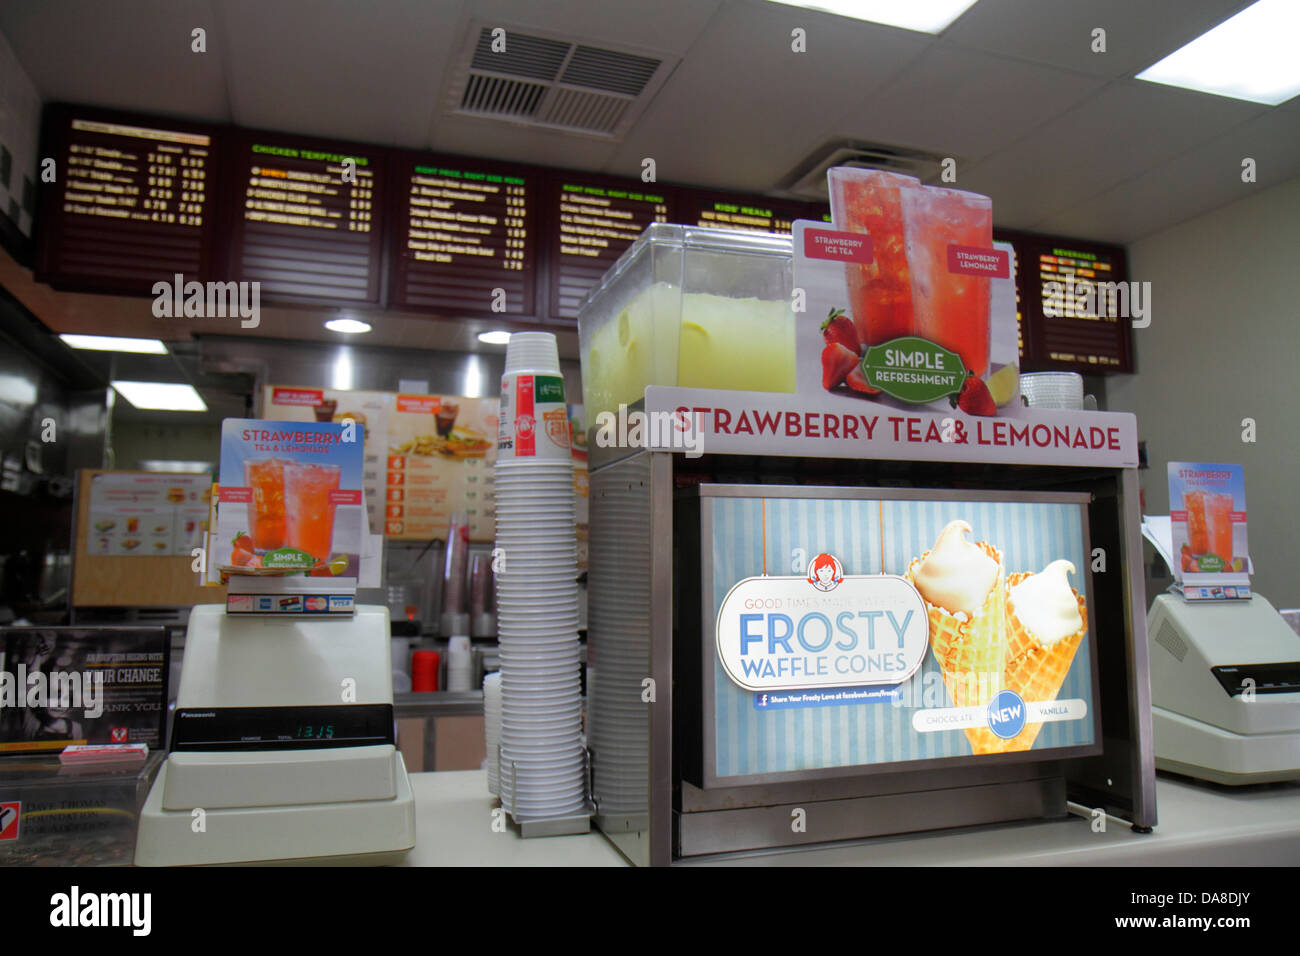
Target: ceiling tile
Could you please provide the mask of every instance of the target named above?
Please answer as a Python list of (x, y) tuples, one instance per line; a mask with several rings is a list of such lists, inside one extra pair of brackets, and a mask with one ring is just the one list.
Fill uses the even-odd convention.
[(562, 34), (575, 40), (589, 40), (608, 45), (648, 48), (681, 56), (689, 49), (696, 37), (721, 5), (721, 0), (655, 0), (648, 2), (597, 0), (471, 0), (464, 6), (474, 18), (485, 23), (495, 21), (505, 26), (530, 27), (543, 32)]
[[(173, 0), (164, 4), (149, 0), (116, 0), (112, 3), (87, 3), (82, 0), (46, 0), (40, 3), (0, 3), (0, 26), (17, 57), (46, 102), (64, 101), (223, 123), (230, 121), (219, 32), (209, 0)], [(191, 30), (206, 29), (206, 53), (194, 53), (191, 48)]]
[(837, 128), (854, 138), (920, 149), (973, 161), (1025, 135), (1030, 130), (1075, 105), (1105, 84), (1102, 78), (1045, 67), (989, 54), (940, 46), (931, 49), (907, 67), (903, 73), (868, 98), (867, 102), (840, 120)]
[(267, 3), (262, 0), (217, 0), (229, 48), (227, 64), (234, 121), (239, 125), (370, 143), (416, 147), (425, 145), (451, 46), (461, 34), (460, 5), (419, 0), (385, 0), (381, 3), (358, 3), (353, 0), (316, 0), (308, 8), (299, 3)]
[[(440, 152), (493, 157), (500, 160), (594, 171), (603, 169), (612, 157), (618, 145), (611, 139), (579, 135), (492, 119), (460, 115), (446, 115), (437, 120), (431, 148)], [(639, 173), (639, 167), (631, 167), (634, 172)]]
[[(919, 54), (933, 41), (922, 35), (769, 3), (730, 3), (700, 37), (615, 156), (617, 165), (637, 169), (643, 156), (656, 158), (659, 179), (758, 192), (766, 191), (818, 145), (821, 133), (833, 131), (836, 120)], [(805, 29), (807, 52), (792, 53), (792, 29)]]
[(1267, 108), (1228, 99), (1131, 81), (1114, 82), (1082, 105), (1040, 127), (1024, 139), (996, 153), (959, 176), (958, 187), (988, 194), (994, 199), (995, 219), (1000, 225), (1022, 229), (1135, 176), (1243, 122), (1263, 114)]
[[(1212, 140), (1079, 204), (1033, 224), (1037, 230), (1126, 243), (1150, 235), (1228, 203), (1247, 198), (1264, 189), (1300, 176), (1300, 125), (1293, 114), (1276, 109)], [(1241, 180), (1242, 160), (1248, 156), (1256, 161), (1257, 181), (1249, 185)]]
[[(1095, 0), (1083, 3), (1064, 0), (981, 0), (943, 34), (944, 42), (1019, 57), (1026, 60), (1111, 78), (1132, 75), (1167, 55), (1249, 4), (1250, 0)], [(1097, 27), (1106, 30), (1106, 53), (1094, 53), (1092, 33)]]

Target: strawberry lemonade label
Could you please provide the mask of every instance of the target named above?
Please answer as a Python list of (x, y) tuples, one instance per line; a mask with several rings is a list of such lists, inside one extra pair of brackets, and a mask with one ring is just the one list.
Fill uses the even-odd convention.
[(523, 459), (546, 461), (570, 461), (572, 456), (567, 408), (565, 402), (564, 383), (562, 377), (524, 374), (503, 377), (500, 416), (498, 430), (498, 460)]

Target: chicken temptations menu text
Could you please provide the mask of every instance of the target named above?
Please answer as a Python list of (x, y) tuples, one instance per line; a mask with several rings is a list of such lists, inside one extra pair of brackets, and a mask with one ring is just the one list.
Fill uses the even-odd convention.
[(359, 149), (249, 133), (241, 144), (239, 170), (242, 180), (242, 212), (235, 224), (235, 264), (240, 280), (260, 282), (262, 296), (349, 301), (359, 303), (379, 303), (383, 196), (383, 152), (366, 147)]

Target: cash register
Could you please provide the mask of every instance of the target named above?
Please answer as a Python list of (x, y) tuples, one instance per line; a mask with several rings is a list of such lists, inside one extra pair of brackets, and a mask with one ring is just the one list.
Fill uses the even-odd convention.
[(402, 756), (395, 746), (389, 616), (386, 607), (358, 606), (352, 614), (319, 617), (233, 614), (223, 605), (199, 605), (191, 613), (168, 756), (150, 792), (141, 815), (135, 860), (138, 865), (213, 865), (265, 862), (290, 864), (393, 863), (415, 846), (414, 800)]
[(1266, 598), (1255, 592), (1246, 600), (1191, 602), (1176, 593), (1159, 594), (1148, 613), (1153, 730), (1156, 768), (1227, 785), (1237, 785), (1300, 779), (1300, 637)]

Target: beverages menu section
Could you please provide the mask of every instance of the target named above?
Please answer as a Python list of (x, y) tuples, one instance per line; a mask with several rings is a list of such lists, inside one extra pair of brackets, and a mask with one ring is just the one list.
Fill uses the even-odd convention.
[(394, 254), (391, 302), (395, 308), (470, 316), (499, 314), (532, 318), (535, 311), (537, 272), (534, 249), (537, 221), (534, 199), (538, 185), (535, 173), (469, 165), (464, 160), (427, 158), (402, 163), (405, 198), (397, 223), (399, 247)]
[(1130, 299), (1125, 253), (1122, 248), (1079, 243), (1044, 236), (1026, 248), (1024, 259), (1030, 333), (1027, 337), (1034, 363), (1047, 367), (1089, 372), (1132, 372), (1130, 344), (1130, 311), (1141, 303)]
[(147, 121), (129, 122), (55, 108), (47, 121), (47, 148), (53, 148), (56, 182), (44, 187), (42, 242), (35, 269), (37, 279), (62, 287), (147, 292), (158, 281), (171, 282), (177, 272), (189, 279), (205, 280), (209, 276), (212, 241), (213, 178), (216, 170), (214, 135), (200, 127)]
[(380, 269), (383, 234), (383, 153), (378, 150), (271, 137), (248, 133), (240, 145), (237, 171), (242, 180), (242, 207), (235, 226), (235, 266), (239, 280), (260, 282), (262, 296), (375, 304), (380, 302)]
[[(669, 197), (664, 189), (654, 184), (619, 185), (562, 178), (553, 183), (550, 269), (551, 287), (550, 315), (551, 321), (575, 319), (583, 298), (620, 256), (651, 223), (669, 221)], [(558, 324), (572, 325), (572, 320)]]

